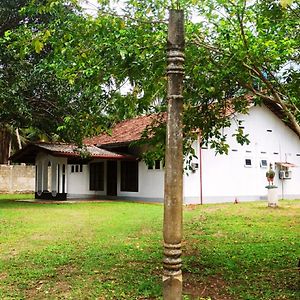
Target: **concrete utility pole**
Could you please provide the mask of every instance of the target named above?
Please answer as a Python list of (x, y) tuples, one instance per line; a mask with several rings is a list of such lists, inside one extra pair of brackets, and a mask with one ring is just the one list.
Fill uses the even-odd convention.
[(181, 262), (182, 220), (183, 176), (182, 116), (183, 108), (183, 95), (184, 61), (184, 17), (183, 10), (170, 10), (167, 51), (168, 64), (167, 68), (168, 84), (167, 90), (168, 106), (167, 132), (166, 149), (165, 176), (164, 217), (164, 230), (163, 228), (164, 244), (163, 275), (163, 296), (164, 300), (182, 300), (182, 279)]

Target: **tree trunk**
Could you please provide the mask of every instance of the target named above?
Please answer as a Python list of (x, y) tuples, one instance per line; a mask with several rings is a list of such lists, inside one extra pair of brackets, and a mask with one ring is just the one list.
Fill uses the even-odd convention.
[(19, 150), (23, 149), (22, 148), (21, 138), (20, 137), (19, 130), (17, 127), (16, 130), (15, 130), (17, 138)]
[(0, 164), (8, 164), (9, 153), (10, 141), (11, 136), (7, 129), (4, 127), (0, 127)]

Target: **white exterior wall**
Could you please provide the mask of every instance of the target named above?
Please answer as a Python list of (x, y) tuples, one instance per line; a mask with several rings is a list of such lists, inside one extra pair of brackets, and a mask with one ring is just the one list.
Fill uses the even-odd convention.
[[(265, 199), (267, 194), (267, 189), (264, 187), (268, 184), (265, 175), (268, 168), (262, 168), (260, 165), (260, 159), (267, 159), (268, 163), (272, 163), (274, 168), (276, 162), (280, 162), (287, 161), (296, 165), (300, 166), (300, 141), (296, 134), (289, 128), (283, 124), (281, 120), (265, 107), (251, 107), (249, 115), (239, 115), (238, 119), (243, 120), (244, 132), (249, 134), (250, 145), (240, 146), (232, 136), (236, 128), (235, 123), (231, 127), (225, 130), (230, 147), (228, 155), (216, 155), (213, 149), (202, 149), (203, 199), (203, 203), (215, 202), (234, 201), (236, 197), (239, 200), (250, 200)], [(291, 168), (292, 172), (292, 179), (283, 181), (278, 178), (278, 170), (277, 168), (274, 184), (278, 186), (278, 191), (279, 197), (281, 197), (283, 184), (284, 198), (300, 198), (300, 167), (295, 168)], [(252, 167), (245, 167), (245, 158), (252, 158)]]
[[(194, 163), (198, 164), (198, 168), (195, 168), (193, 171), (189, 170), (184, 171), (183, 182), (183, 192), (184, 200), (183, 200), (185, 204), (199, 204), (201, 203), (201, 199), (200, 197), (201, 193), (200, 189), (201, 183), (201, 179), (200, 177), (201, 173), (200, 154), (199, 150), (200, 151), (199, 143), (200, 142), (196, 141), (193, 143), (193, 147), (195, 151), (195, 155), (199, 158), (194, 158), (192, 159), (192, 163)], [(187, 162), (185, 162), (185, 167), (187, 164)]]
[[(83, 164), (82, 167), (82, 172), (71, 172), (72, 164), (68, 165), (68, 177), (69, 185), (68, 194), (68, 198), (81, 198), (85, 197), (92, 198), (97, 196), (101, 196), (106, 195), (106, 188), (107, 184), (106, 177), (106, 168), (107, 166), (105, 160), (104, 163), (104, 190), (102, 191), (93, 191), (89, 190), (89, 182), (90, 176), (89, 165), (87, 164)], [(91, 162), (100, 162), (104, 160), (102, 160), (95, 160)], [(76, 164), (73, 165), (76, 166)]]
[[(164, 173), (163, 169), (158, 170), (154, 169), (149, 171), (147, 166), (144, 162), (140, 161), (139, 163), (138, 186), (138, 192), (131, 192), (121, 191), (121, 163), (119, 160), (117, 163), (117, 196), (124, 199), (132, 199), (144, 201), (150, 201), (161, 202), (163, 198), (164, 190)], [(89, 165), (83, 165), (83, 169), (82, 172), (71, 172), (72, 165), (68, 165), (68, 198), (93, 198), (99, 196), (102, 198), (106, 196), (107, 192), (107, 180), (106, 176), (107, 172), (107, 165), (105, 160), (104, 163), (104, 191), (89, 191)], [(102, 160), (96, 160), (92, 162), (99, 162)], [(110, 198), (115, 198), (113, 197), (107, 197)]]
[[(278, 178), (278, 170), (277, 168), (274, 184), (278, 186), (278, 194), (280, 199), (283, 191), (283, 198), (300, 198), (300, 141), (299, 137), (266, 107), (251, 107), (249, 115), (240, 115), (236, 118), (244, 121), (241, 126), (245, 127), (244, 132), (249, 134), (250, 144), (242, 146), (232, 137), (237, 127), (233, 119), (232, 126), (224, 130), (230, 147), (228, 155), (215, 155), (215, 149), (201, 149), (202, 157), (202, 164), (200, 160), (200, 149), (198, 141), (194, 142), (195, 153), (198, 158), (193, 158), (193, 162), (198, 164), (198, 168), (184, 173), (183, 184), (184, 204), (199, 203), (201, 198), (200, 187), (202, 181), (202, 195), (203, 203), (230, 202), (248, 200), (266, 199), (267, 191), (265, 187), (268, 183), (265, 175), (269, 167), (260, 167), (260, 159), (265, 159), (275, 167), (275, 162), (282, 162), (287, 161), (298, 166), (292, 169), (292, 179), (283, 181)], [(149, 169), (144, 162), (139, 161), (138, 192), (125, 192), (120, 190), (121, 182), (121, 162), (117, 161), (117, 196), (121, 199), (162, 202), (164, 195), (164, 170)], [(89, 191), (89, 165), (83, 165), (83, 172), (71, 173), (71, 165), (67, 166), (66, 178), (68, 198), (100, 197), (105, 198), (107, 193), (107, 183), (106, 179), (107, 169), (106, 161), (104, 161), (104, 191)], [(245, 158), (252, 159), (252, 167), (245, 167)], [(66, 164), (67, 158), (55, 158), (59, 164)], [(45, 161), (46, 157), (38, 157), (37, 161)], [(202, 172), (202, 178), (199, 177)]]
[(131, 198), (136, 198), (143, 201), (149, 201), (162, 202), (164, 194), (164, 170), (161, 168), (160, 170), (152, 169), (149, 170), (147, 166), (143, 161), (139, 161), (139, 171), (138, 186), (139, 184), (138, 192), (128, 192), (120, 191), (121, 173), (120, 166), (120, 162), (118, 162), (118, 196), (130, 199)]

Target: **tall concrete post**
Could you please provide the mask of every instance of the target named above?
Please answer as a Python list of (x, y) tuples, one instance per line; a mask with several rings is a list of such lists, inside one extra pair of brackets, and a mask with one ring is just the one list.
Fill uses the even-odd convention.
[(165, 185), (164, 208), (164, 226), (163, 230), (164, 244), (163, 275), (163, 296), (164, 300), (177, 300), (182, 299), (182, 281), (181, 260), (182, 222), (183, 188), (183, 157), (182, 134), (183, 90), (184, 68), (184, 15), (182, 10), (170, 10), (167, 49), (167, 57), (168, 61), (167, 72), (168, 82), (167, 89), (168, 107), (167, 130), (165, 168)]

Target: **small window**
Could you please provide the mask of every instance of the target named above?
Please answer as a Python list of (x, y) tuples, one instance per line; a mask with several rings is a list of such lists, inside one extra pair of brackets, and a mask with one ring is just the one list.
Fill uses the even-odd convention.
[(243, 126), (239, 126), (239, 129), (245, 129), (245, 127)]
[(267, 168), (268, 164), (266, 159), (262, 159), (260, 162), (260, 167), (263, 168)]
[(252, 160), (250, 158), (246, 158), (245, 161), (245, 167), (252, 167)]
[(235, 149), (232, 149), (232, 152), (237, 152), (239, 150)]
[(262, 154), (266, 154), (266, 152), (264, 151), (259, 152)]
[(272, 132), (272, 129), (267, 129), (267, 132)]
[(81, 165), (72, 165), (71, 168), (71, 173), (76, 173), (83, 172), (83, 166)]
[(148, 169), (151, 170), (153, 170), (153, 165), (148, 165)]
[(273, 152), (274, 155), (278, 155), (280, 153), (276, 152)]
[(155, 163), (155, 169), (158, 170), (161, 168), (161, 164), (160, 160), (156, 160)]
[(253, 151), (247, 150), (246, 149), (246, 153), (251, 153)]
[(297, 153), (296, 156), (300, 156), (300, 153)]

